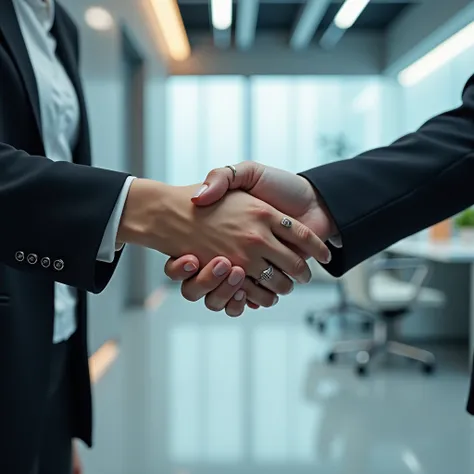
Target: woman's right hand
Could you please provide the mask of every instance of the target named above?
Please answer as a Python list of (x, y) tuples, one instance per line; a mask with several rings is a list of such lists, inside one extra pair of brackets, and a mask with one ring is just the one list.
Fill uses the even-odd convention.
[(281, 224), (284, 215), (269, 205), (244, 192), (238, 191), (229, 193), (214, 205), (198, 208), (190, 201), (200, 186), (176, 187), (164, 185), (156, 186), (156, 182), (144, 180), (137, 180), (140, 187), (133, 190), (135, 182), (132, 186), (130, 192), (146, 194), (146, 199), (137, 199), (143, 206), (134, 208), (126, 205), (124, 215), (125, 229), (139, 231), (129, 241), (153, 248), (173, 257), (178, 257), (189, 254), (195, 255), (204, 266), (217, 256), (225, 256), (235, 265), (242, 267), (247, 276), (257, 280), (271, 264), (274, 268), (274, 276), (269, 280), (261, 281), (261, 285), (278, 294), (285, 294), (291, 291), (293, 284), (288, 275), (303, 283), (308, 282), (312, 275), (305, 260), (281, 242), (283, 241), (302, 254), (312, 256), (320, 260), (329, 255), (329, 251), (322, 241), (305, 226), (293, 219), (291, 228), (286, 227)]

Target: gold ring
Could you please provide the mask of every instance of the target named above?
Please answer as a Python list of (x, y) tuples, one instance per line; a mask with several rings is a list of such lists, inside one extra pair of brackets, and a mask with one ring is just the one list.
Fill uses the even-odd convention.
[(231, 170), (233, 174), (233, 179), (232, 179), (234, 182), (237, 172), (236, 167), (232, 165), (229, 165), (225, 166), (225, 167)]

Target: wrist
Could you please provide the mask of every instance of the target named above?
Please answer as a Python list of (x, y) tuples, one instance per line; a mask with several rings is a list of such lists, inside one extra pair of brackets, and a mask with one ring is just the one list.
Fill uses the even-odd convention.
[(145, 179), (135, 179), (131, 185), (124, 208), (117, 235), (117, 243), (126, 243), (150, 247), (153, 239), (153, 232), (154, 224), (161, 214), (162, 203), (166, 202), (166, 198), (169, 186), (163, 183)]
[(328, 239), (339, 234), (339, 231), (335, 222), (325, 202), (322, 198), (318, 191), (315, 188), (315, 198), (316, 204), (320, 211), (322, 217), (321, 218), (324, 223), (324, 236)]
[(332, 237), (339, 234), (339, 231), (333, 218), (324, 200), (318, 190), (314, 187), (312, 183), (303, 176), (299, 175), (299, 176), (305, 183), (306, 191), (308, 194), (307, 199), (310, 203), (307, 211), (311, 216), (311, 220), (314, 224), (314, 228), (311, 229), (324, 241), (326, 241)]

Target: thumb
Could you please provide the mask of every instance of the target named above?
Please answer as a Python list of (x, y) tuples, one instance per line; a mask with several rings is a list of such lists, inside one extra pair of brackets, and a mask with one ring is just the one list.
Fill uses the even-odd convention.
[(202, 206), (207, 206), (215, 203), (223, 197), (229, 190), (242, 189), (249, 192), (257, 182), (263, 171), (264, 167), (254, 162), (243, 162), (234, 167), (232, 166), (214, 169), (208, 174), (201, 187), (192, 200), (195, 205)]

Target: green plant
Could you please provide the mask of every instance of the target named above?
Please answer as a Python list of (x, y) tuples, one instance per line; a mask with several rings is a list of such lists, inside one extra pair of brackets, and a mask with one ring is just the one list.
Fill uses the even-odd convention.
[(460, 228), (473, 227), (474, 227), (474, 208), (470, 208), (463, 211), (463, 212), (456, 216), (455, 221), (456, 226)]

